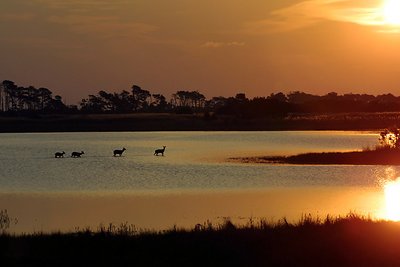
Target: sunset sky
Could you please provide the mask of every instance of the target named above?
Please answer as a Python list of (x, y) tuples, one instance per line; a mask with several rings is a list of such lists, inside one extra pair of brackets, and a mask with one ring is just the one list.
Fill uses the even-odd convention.
[(359, 1), (331, 0), (131, 0), (0, 0), (0, 80), (9, 79), (22, 86), (46, 87), (59, 94), (70, 104), (74, 104), (83, 98), (100, 90), (113, 91), (129, 90), (134, 83), (154, 93), (163, 93), (169, 100), (170, 94), (178, 90), (198, 90), (208, 96), (231, 96), (243, 91), (249, 96), (266, 96), (273, 92), (305, 91), (310, 93), (323, 94), (333, 91), (340, 93), (369, 93), (373, 94), (390, 93), (400, 96), (400, 0), (365, 0)]

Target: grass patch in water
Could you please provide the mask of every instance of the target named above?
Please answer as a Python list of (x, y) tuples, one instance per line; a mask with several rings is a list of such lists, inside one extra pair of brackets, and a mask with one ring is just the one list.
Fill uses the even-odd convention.
[(396, 148), (380, 147), (373, 149), (365, 149), (361, 151), (339, 152), (304, 153), (295, 155), (285, 156), (269, 156), (257, 157), (235, 158), (231, 158), (230, 160), (243, 162), (244, 163), (258, 163), (281, 164), (299, 164), (322, 165), (400, 165), (400, 149)]

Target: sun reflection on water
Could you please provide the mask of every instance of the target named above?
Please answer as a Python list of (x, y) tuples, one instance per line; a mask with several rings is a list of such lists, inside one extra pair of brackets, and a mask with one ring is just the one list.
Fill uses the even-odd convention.
[(400, 177), (395, 180), (386, 182), (383, 187), (384, 188), (385, 204), (386, 211), (385, 216), (386, 219), (394, 221), (400, 221)]

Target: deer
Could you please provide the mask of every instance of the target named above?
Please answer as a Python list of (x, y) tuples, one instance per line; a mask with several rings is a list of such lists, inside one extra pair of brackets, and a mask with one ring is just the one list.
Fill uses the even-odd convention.
[(162, 149), (156, 149), (154, 153), (154, 155), (158, 156), (158, 154), (162, 154), (160, 155), (164, 156), (164, 153), (166, 146), (165, 147), (164, 145)]
[(120, 155), (118, 156), (122, 156), (122, 153), (127, 149), (123, 148), (122, 150), (114, 150), (113, 152), (113, 156)]
[(82, 152), (73, 152), (71, 153), (71, 157), (78, 158), (76, 157), (81, 157), (82, 154), (84, 154), (84, 151), (80, 151)]
[(65, 153), (64, 151), (60, 152), (56, 152), (55, 154), (55, 158), (63, 158)]

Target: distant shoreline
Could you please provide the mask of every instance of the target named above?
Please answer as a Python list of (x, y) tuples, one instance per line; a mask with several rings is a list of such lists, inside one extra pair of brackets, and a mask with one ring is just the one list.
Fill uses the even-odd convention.
[(87, 114), (53, 115), (11, 116), (0, 116), (0, 133), (31, 132), (90, 132), (131, 131), (280, 131), (303, 130), (357, 130), (361, 131), (380, 130), (400, 122), (400, 113), (355, 113), (333, 114), (297, 114), (282, 118), (260, 118), (256, 119), (248, 118), (242, 118), (231, 116), (206, 116), (203, 114), (179, 114), (157, 113), (111, 114)]
[(378, 148), (373, 150), (342, 152), (332, 152), (308, 153), (286, 156), (270, 156), (254, 157), (232, 158), (229, 160), (238, 161), (244, 163), (276, 164), (314, 165), (400, 165), (400, 150), (398, 149)]

